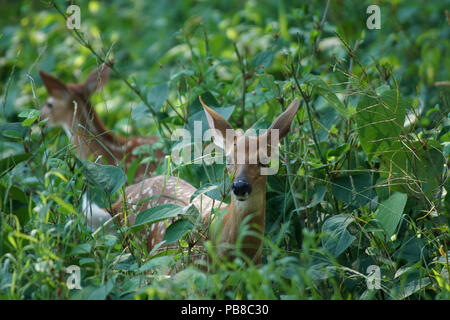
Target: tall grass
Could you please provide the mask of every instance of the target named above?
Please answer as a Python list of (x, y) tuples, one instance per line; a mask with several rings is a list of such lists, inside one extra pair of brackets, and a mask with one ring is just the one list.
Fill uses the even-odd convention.
[[(359, 29), (361, 16), (350, 17), (335, 2), (296, 5), (271, 2), (259, 6), (255, 2), (207, 5), (180, 0), (171, 9), (161, 3), (152, 8), (140, 1), (136, 10), (126, 7), (121, 15), (112, 5), (90, 1), (79, 2), (84, 13), (82, 31), (67, 31), (64, 22), (64, 2), (55, 3), (60, 11), (28, 2), (9, 9), (32, 13), (25, 18), (18, 14), (11, 26), (1, 26), (0, 52), (4, 53), (7, 68), (1, 73), (2, 111), (0, 118), (0, 297), (4, 299), (412, 299), (448, 299), (450, 290), (448, 274), (448, 191), (449, 95), (447, 86), (434, 86), (434, 80), (445, 80), (448, 61), (438, 60), (449, 48), (442, 4), (414, 4), (383, 5), (382, 10), (397, 12), (399, 21), (385, 19), (383, 35)], [(38, 66), (72, 78), (114, 58), (115, 77), (102, 94), (94, 97), (95, 106), (109, 127), (121, 133), (158, 134), (167, 154), (177, 145), (169, 136), (178, 126), (192, 130), (193, 121), (203, 119), (198, 97), (227, 115), (235, 128), (266, 128), (294, 97), (300, 97), (302, 104), (289, 134), (280, 145), (280, 168), (277, 175), (268, 177), (265, 237), (262, 265), (254, 265), (242, 256), (238, 245), (235, 261), (220, 261), (211, 242), (199, 253), (191, 246), (201, 236), (199, 224), (179, 238), (177, 250), (147, 252), (129, 227), (92, 232), (82, 212), (81, 198), (86, 191), (93, 200), (107, 208), (123, 191), (107, 195), (87, 178), (69, 140), (58, 127), (49, 128), (39, 117), (39, 103), (47, 96), (36, 75)], [(224, 166), (186, 163), (176, 167), (168, 156), (155, 173), (179, 176), (198, 188), (214, 185), (207, 194), (221, 201), (229, 202), (227, 177)], [(419, 8), (432, 13), (429, 23), (420, 26), (420, 38), (402, 40), (395, 35), (399, 28), (416, 29), (403, 18), (409, 8), (413, 16)], [(80, 266), (82, 290), (69, 290), (66, 270), (70, 265)], [(167, 83), (169, 91), (160, 110), (153, 106), (155, 86)], [(208, 273), (191, 262), (190, 254), (209, 256)], [(151, 150), (142, 150), (141, 159), (151, 158)], [(240, 237), (245, 235), (249, 226), (242, 224)], [(148, 23), (148, 15), (161, 17)], [(364, 3), (354, 7), (363, 10)]]

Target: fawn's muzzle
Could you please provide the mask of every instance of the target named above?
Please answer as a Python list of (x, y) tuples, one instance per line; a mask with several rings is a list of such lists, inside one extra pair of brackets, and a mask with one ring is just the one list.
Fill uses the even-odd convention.
[(231, 188), (233, 192), (237, 197), (238, 200), (246, 200), (242, 198), (251, 193), (252, 188), (251, 187), (250, 183), (248, 181), (241, 179), (237, 179), (239, 180), (235, 180), (232, 184), (232, 188)]

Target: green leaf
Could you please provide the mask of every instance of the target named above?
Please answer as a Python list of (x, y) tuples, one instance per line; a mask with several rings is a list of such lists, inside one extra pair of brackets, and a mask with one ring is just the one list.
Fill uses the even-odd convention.
[(433, 198), (434, 191), (439, 187), (444, 167), (445, 159), (441, 150), (442, 146), (436, 140), (426, 140), (421, 142), (419, 141), (405, 142), (404, 144), (399, 142), (395, 144), (392, 152), (384, 154), (381, 158), (382, 165), (380, 167), (381, 175), (387, 180), (402, 184), (395, 189), (421, 197), (425, 193), (428, 197)]
[(357, 107), (356, 119), (358, 127), (358, 132), (360, 139), (361, 146), (368, 156), (369, 160), (373, 157), (384, 153), (389, 150), (395, 150), (395, 144), (398, 140), (403, 127), (406, 111), (408, 104), (407, 100), (397, 96), (397, 91), (393, 90), (383, 91), (377, 98), (373, 97), (365, 96), (360, 97)]
[(139, 268), (139, 272), (144, 272), (160, 268), (169, 268), (172, 263), (174, 262), (173, 257), (169, 256), (159, 256), (161, 257), (156, 257), (151, 259), (144, 264)]
[(113, 276), (103, 285), (99, 287), (87, 287), (91, 290), (87, 290), (87, 292), (83, 298), (83, 299), (88, 300), (105, 300), (114, 287), (116, 278), (117, 277)]
[(396, 286), (392, 289), (393, 295), (395, 299), (402, 300), (423, 289), (432, 283), (429, 277), (423, 277), (423, 278), (410, 281), (405, 285), (401, 284)]
[(406, 203), (407, 199), (407, 195), (402, 193), (395, 192), (386, 200), (380, 203), (377, 209), (374, 214), (380, 225), (385, 232), (388, 239), (394, 234), (402, 216)]
[(215, 108), (219, 106), (219, 103), (211, 92), (207, 91), (202, 93), (197, 96), (193, 97), (191, 101), (188, 109), (190, 114), (192, 115), (200, 111), (203, 111), (203, 108), (199, 100), (200, 95), (203, 101), (208, 107)]
[(0, 177), (7, 171), (18, 164), (30, 158), (32, 154), (27, 153), (25, 154), (19, 154), (11, 156), (5, 158), (0, 160)]
[(260, 68), (261, 66), (265, 69), (267, 69), (270, 65), (275, 55), (275, 53), (271, 50), (266, 50), (257, 54), (251, 61), (252, 66), (255, 68)]
[[(11, 187), (10, 185), (8, 192), (8, 196), (13, 200), (19, 201), (19, 202), (27, 204), (29, 201), (29, 199), (25, 192), (21, 189), (20, 188), (13, 185)], [(0, 184), (0, 194), (3, 195), (4, 195), (7, 190), (6, 186)]]
[(346, 229), (349, 224), (354, 221), (354, 218), (348, 215), (340, 214), (327, 219), (324, 223), (322, 227), (322, 232), (326, 235), (322, 239), (322, 246), (334, 256), (337, 257), (349, 247), (353, 242), (356, 238), (349, 233)]
[(84, 175), (89, 182), (93, 185), (98, 187), (102, 190), (108, 194), (113, 194), (119, 190), (123, 186), (127, 180), (127, 178), (124, 172), (121, 168), (115, 166), (98, 164), (93, 162), (81, 159), (77, 159), (81, 165), (81, 169)]
[(143, 211), (139, 213), (136, 217), (134, 226), (132, 228), (133, 231), (140, 229), (144, 226), (149, 225), (156, 222), (170, 218), (174, 218), (183, 213), (183, 207), (175, 204), (168, 203), (162, 205), (150, 208)]
[(327, 152), (327, 158), (334, 157), (338, 159), (350, 150), (350, 145), (347, 143), (345, 143), (334, 149), (329, 149)]
[(172, 81), (176, 79), (181, 76), (184, 76), (189, 77), (194, 75), (195, 74), (193, 70), (188, 69), (184, 69), (174, 74), (170, 77), (171, 82)]
[(127, 172), (127, 181), (128, 185), (134, 184), (133, 183), (133, 182), (136, 172), (138, 168), (141, 163), (141, 159), (137, 159), (128, 167)]
[(137, 120), (142, 119), (151, 115), (151, 114), (148, 108), (145, 104), (141, 102), (137, 106), (132, 109), (131, 116), (133, 120)]
[(21, 122), (13, 122), (11, 123), (6, 123), (2, 125), (0, 125), (0, 136), (2, 136), (8, 138), (19, 139), (23, 139), (27, 133), (28, 132), (28, 128), (27, 127), (23, 127)]
[(328, 88), (316, 87), (315, 90), (343, 117), (348, 118), (349, 114), (349, 113), (345, 106), (339, 99), (334, 92), (330, 91)]
[(148, 91), (147, 97), (149, 104), (153, 106), (152, 107), (155, 112), (159, 112), (164, 104), (167, 98), (169, 89), (169, 85), (168, 81), (163, 83), (157, 84), (150, 87)]
[(428, 250), (426, 244), (424, 240), (415, 236), (408, 239), (404, 240), (402, 246), (394, 253), (393, 257), (397, 259), (401, 258), (411, 263), (415, 263), (420, 260), (425, 259), (428, 255)]
[(355, 174), (353, 175), (340, 177), (332, 181), (332, 193), (337, 199), (354, 207), (358, 207), (366, 205), (370, 201), (376, 196), (375, 190), (373, 189), (372, 178), (371, 173), (364, 173), (360, 174)]
[(3, 137), (4, 137), (12, 139), (19, 140), (23, 138), (23, 136), (21, 132), (20, 131), (12, 130), (3, 130), (2, 133)]
[(34, 118), (38, 117), (41, 113), (41, 111), (36, 109), (27, 109), (21, 112), (20, 112), (18, 116), (21, 118)]
[(92, 244), (88, 243), (82, 243), (78, 244), (73, 244), (73, 248), (72, 249), (67, 255), (67, 256), (84, 255), (89, 255), (91, 251), (92, 247)]
[(22, 118), (26, 118), (23, 122), (22, 120), (22, 125), (23, 127), (32, 125), (34, 123), (41, 113), (41, 111), (36, 109), (29, 109), (22, 111), (18, 116)]
[(209, 184), (205, 184), (194, 192), (190, 198), (190, 202), (191, 202), (198, 196), (205, 193), (209, 192), (218, 188), (218, 185)]
[(178, 240), (184, 236), (185, 234), (193, 229), (193, 224), (188, 220), (184, 219), (180, 219), (171, 224), (167, 229), (163, 240), (164, 240), (168, 243), (172, 243)]
[(308, 205), (298, 208), (298, 211), (303, 211), (307, 209), (311, 208), (323, 201), (326, 191), (326, 186), (322, 185), (321, 185), (314, 187), (312, 198), (309, 203)]
[(450, 154), (450, 142), (446, 142), (443, 144), (444, 146), (443, 150), (444, 156), (449, 156)]

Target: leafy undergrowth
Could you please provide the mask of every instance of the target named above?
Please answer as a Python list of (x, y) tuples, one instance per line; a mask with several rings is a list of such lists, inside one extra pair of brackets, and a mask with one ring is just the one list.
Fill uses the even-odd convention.
[[(1, 22), (0, 55), (2, 100), (0, 106), (0, 297), (4, 299), (328, 299), (449, 299), (448, 224), (450, 204), (448, 169), (450, 138), (448, 74), (449, 31), (443, 3), (414, 1), (381, 4), (382, 30), (366, 30), (366, 7), (372, 3), (331, 1), (326, 17), (322, 0), (300, 5), (278, 1), (235, 3), (222, 2), (210, 7), (206, 3), (186, 0), (174, 4), (139, 1), (131, 8), (124, 2), (77, 1), (82, 13), (82, 33), (66, 30), (64, 19), (56, 9), (33, 0), (5, 6), (9, 18)], [(190, 246), (201, 237), (195, 211), (168, 206), (155, 208), (152, 218), (143, 222), (148, 226), (168, 216), (179, 217), (166, 240), (178, 245), (178, 249), (146, 252), (132, 228), (114, 228), (93, 233), (82, 212), (82, 198), (85, 193), (101, 207), (109, 207), (133, 177), (126, 177), (122, 169), (78, 159), (62, 128), (46, 126), (39, 109), (47, 95), (38, 75), (39, 68), (50, 71), (69, 82), (83, 79), (96, 65), (113, 58), (118, 72), (92, 101), (108, 128), (125, 135), (159, 135), (161, 142), (138, 152), (143, 162), (153, 160), (153, 149), (164, 148), (167, 155), (181, 147), (169, 138), (176, 128), (192, 129), (195, 120), (206, 122), (198, 96), (238, 128), (265, 128), (297, 96), (302, 104), (289, 134), (280, 147), (280, 167), (277, 175), (268, 177), (265, 237), (262, 266), (248, 265), (237, 249), (235, 261), (219, 261), (213, 246), (207, 241), (208, 273), (190, 262), (195, 249)], [(228, 201), (225, 166), (187, 163), (177, 165), (167, 156), (155, 173), (179, 176), (213, 198)], [(71, 265), (80, 268), (81, 289), (68, 289), (73, 273), (66, 273)], [(64, 14), (64, 2), (56, 2)], [(247, 231), (243, 223), (241, 237)]]

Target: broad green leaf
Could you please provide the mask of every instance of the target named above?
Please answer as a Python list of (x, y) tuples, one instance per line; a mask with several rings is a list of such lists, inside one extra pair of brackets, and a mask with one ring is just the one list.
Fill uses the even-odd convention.
[(167, 81), (163, 83), (157, 84), (150, 87), (148, 91), (147, 98), (149, 103), (152, 107), (155, 112), (159, 112), (164, 104), (167, 98), (169, 89), (169, 85)]
[(73, 246), (72, 250), (68, 253), (67, 252), (67, 256), (83, 255), (87, 255), (90, 254), (92, 248), (92, 244), (88, 243), (81, 243), (79, 244), (73, 244)]
[(429, 277), (424, 277), (420, 279), (413, 280), (405, 284), (401, 284), (397, 286), (392, 289), (393, 295), (395, 298), (401, 300), (405, 299), (415, 293), (425, 288), (430, 284), (431, 284), (431, 281)]
[(257, 54), (251, 61), (252, 66), (255, 68), (260, 68), (261, 66), (265, 69), (267, 69), (270, 65), (275, 55), (275, 53), (271, 50), (266, 50)]
[(63, 208), (66, 212), (76, 215), (77, 214), (72, 204), (66, 202), (58, 196), (55, 195), (51, 197), (51, 199), (58, 203), (62, 209)]
[(103, 285), (99, 287), (92, 287), (94, 286), (89, 287), (90, 290), (84, 295), (83, 299), (88, 300), (105, 300), (110, 292), (114, 288), (116, 276), (113, 276)]
[(180, 71), (172, 75), (171, 75), (170, 79), (171, 81), (176, 79), (177, 78), (181, 76), (187, 76), (185, 77), (193, 76), (195, 74), (193, 70), (188, 69), (184, 69)]
[(354, 207), (358, 207), (366, 205), (370, 201), (377, 195), (373, 187), (372, 180), (372, 175), (369, 173), (361, 173), (337, 178), (332, 181), (332, 192), (335, 197), (339, 200), (344, 202)]
[(385, 232), (388, 239), (394, 234), (402, 216), (406, 203), (407, 199), (407, 195), (402, 193), (395, 192), (386, 200), (380, 203), (375, 213), (375, 217), (378, 221)]
[(198, 196), (202, 194), (204, 194), (210, 191), (214, 190), (218, 188), (218, 185), (209, 184), (205, 184), (194, 192), (190, 198), (190, 202), (191, 202)]
[[(8, 192), (8, 196), (13, 200), (19, 201), (19, 202), (27, 204), (29, 202), (29, 198), (23, 190), (13, 185), (9, 187)], [(0, 184), (0, 195), (4, 195), (7, 190), (6, 186), (2, 184)]]
[(393, 90), (388, 90), (382, 92), (377, 98), (373, 97), (365, 96), (360, 97), (357, 107), (356, 119), (357, 123), (361, 146), (368, 156), (369, 160), (373, 157), (382, 154), (387, 151), (393, 150), (393, 147), (398, 140), (403, 127), (408, 102), (397, 95), (397, 91)]
[(315, 88), (315, 90), (343, 117), (348, 118), (349, 114), (349, 113), (345, 106), (339, 99), (334, 92), (330, 91), (328, 88), (326, 89), (319, 87)]
[(131, 116), (133, 120), (137, 120), (142, 119), (146, 117), (151, 116), (151, 114), (147, 106), (143, 103), (139, 103), (137, 106), (132, 109)]
[(87, 160), (77, 159), (81, 165), (81, 169), (87, 180), (93, 185), (98, 187), (102, 190), (108, 194), (113, 194), (119, 190), (125, 183), (127, 178), (125, 174), (121, 168), (115, 166), (98, 164)]
[(192, 115), (200, 111), (203, 111), (203, 108), (199, 100), (200, 95), (203, 101), (208, 107), (215, 108), (220, 107), (219, 103), (211, 92), (207, 91), (200, 94), (199, 95), (192, 98), (188, 109), (190, 115), (191, 114)]
[(168, 243), (172, 243), (178, 240), (184, 236), (185, 234), (193, 229), (193, 224), (188, 220), (184, 219), (180, 219), (171, 224), (167, 229), (163, 240), (164, 240)]
[(16, 139), (23, 139), (27, 133), (28, 132), (28, 128), (27, 127), (23, 127), (21, 122), (15, 122), (11, 123), (6, 123), (2, 125), (0, 125), (0, 138), (2, 137)]
[(386, 182), (401, 185), (393, 189), (422, 197), (424, 193), (429, 197), (433, 197), (433, 192), (439, 187), (443, 172), (445, 160), (441, 150), (442, 146), (436, 141), (432, 140), (426, 141), (414, 141), (394, 144), (395, 151), (384, 154), (381, 158), (381, 164), (380, 168), (381, 176), (385, 178)]
[(444, 145), (443, 152), (445, 156), (449, 156), (450, 154), (450, 142), (445, 142)]
[(401, 247), (394, 253), (393, 257), (397, 259), (401, 258), (411, 263), (415, 263), (420, 260), (425, 259), (428, 255), (428, 250), (426, 244), (424, 240), (415, 236), (414, 236), (404, 240)]
[(41, 113), (41, 111), (36, 109), (27, 109), (21, 112), (20, 112), (18, 116), (21, 118), (34, 118), (38, 117)]
[(162, 256), (153, 258), (148, 261), (139, 268), (139, 272), (145, 272), (151, 270), (153, 270), (159, 268), (169, 268), (172, 263), (173, 265), (173, 257), (169, 256), (165, 255), (167, 256)]
[(18, 116), (22, 118), (27, 118), (23, 121), (22, 122), (22, 126), (24, 127), (32, 125), (37, 118), (38, 118), (41, 113), (41, 111), (36, 109), (29, 109), (22, 111)]
[(310, 202), (305, 206), (298, 208), (298, 211), (302, 211), (313, 207), (317, 205), (321, 202), (323, 201), (326, 191), (326, 186), (320, 185), (318, 186), (316, 186), (312, 192), (312, 199), (310, 199)]
[(3, 137), (12, 139), (19, 140), (23, 138), (23, 136), (19, 131), (13, 130), (3, 130), (2, 133)]
[(136, 217), (135, 223), (132, 230), (137, 230), (144, 226), (149, 225), (156, 222), (170, 218), (174, 218), (183, 213), (183, 207), (172, 203), (169, 203), (150, 208), (143, 211), (139, 213)]
[(327, 219), (324, 223), (322, 227), (322, 233), (326, 234), (322, 238), (322, 246), (334, 256), (337, 257), (349, 247), (353, 242), (356, 238), (349, 233), (346, 229), (349, 224), (354, 221), (354, 218), (348, 215), (340, 214)]
[(32, 155), (28, 153), (24, 154), (26, 153), (22, 154), (19, 154), (11, 156), (5, 158), (0, 160), (0, 177), (7, 171), (11, 169), (11, 168), (24, 161), (29, 159)]
[(334, 157), (338, 159), (342, 156), (349, 150), (350, 150), (350, 145), (347, 143), (345, 143), (334, 149), (329, 149), (327, 152), (327, 158)]

